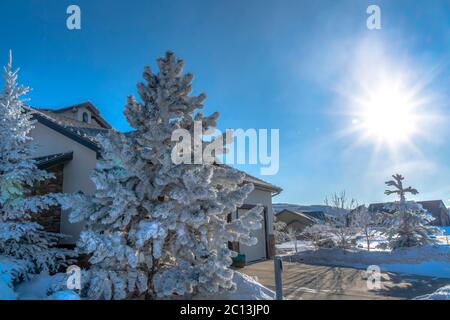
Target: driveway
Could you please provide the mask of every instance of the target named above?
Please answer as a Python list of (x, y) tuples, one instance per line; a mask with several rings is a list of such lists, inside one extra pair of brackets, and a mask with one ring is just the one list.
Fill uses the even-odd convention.
[[(367, 286), (367, 276), (365, 270), (361, 270), (352, 268), (325, 266), (283, 262), (283, 291), (285, 299), (303, 300), (338, 300), (349, 299), (356, 300), (379, 299), (410, 299), (425, 294), (431, 293), (439, 288), (449, 284), (450, 279), (443, 279), (394, 273), (389, 272), (381, 274), (381, 284), (379, 289), (370, 290)], [(258, 282), (275, 291), (274, 274), (274, 264), (272, 259), (247, 266), (239, 271), (256, 278)]]

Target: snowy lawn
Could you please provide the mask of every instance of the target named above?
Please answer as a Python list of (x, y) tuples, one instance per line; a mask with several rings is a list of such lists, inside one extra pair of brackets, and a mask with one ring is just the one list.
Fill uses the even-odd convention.
[(450, 278), (450, 246), (442, 245), (435, 246), (425, 246), (421, 247), (400, 249), (393, 251), (379, 251), (330, 249), (308, 250), (295, 254), (284, 256), (286, 261), (323, 265), (349, 267), (360, 269), (365, 269), (371, 265), (378, 265), (382, 272), (394, 272), (426, 276), (445, 278)]
[(295, 253), (294, 241), (284, 243), (276, 246), (280, 251), (285, 253), (284, 259), (293, 262), (299, 262), (313, 264), (334, 266), (349, 267), (364, 269), (371, 265), (376, 265), (380, 267), (382, 272), (393, 272), (443, 278), (450, 278), (450, 227), (439, 227), (442, 231), (442, 235), (436, 237), (438, 244), (434, 246), (428, 246), (412, 248), (406, 248), (393, 251), (377, 248), (378, 245), (386, 243), (386, 239), (379, 233), (371, 242), (370, 251), (367, 250), (364, 237), (358, 236), (355, 249), (348, 250), (338, 249), (320, 249), (316, 250), (310, 241), (297, 241), (298, 252)]

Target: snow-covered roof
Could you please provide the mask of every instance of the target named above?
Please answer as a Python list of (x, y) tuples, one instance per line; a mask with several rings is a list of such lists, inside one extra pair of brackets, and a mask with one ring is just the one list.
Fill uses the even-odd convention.
[(246, 174), (245, 181), (248, 182), (252, 183), (256, 186), (263, 189), (267, 189), (267, 190), (277, 194), (282, 192), (283, 189), (279, 187), (265, 181), (259, 178), (253, 176), (245, 172), (244, 173)]

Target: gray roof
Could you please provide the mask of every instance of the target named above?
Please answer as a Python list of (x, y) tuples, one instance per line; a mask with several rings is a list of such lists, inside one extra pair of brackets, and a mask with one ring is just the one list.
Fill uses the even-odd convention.
[(92, 116), (97, 123), (106, 129), (112, 129), (111, 125), (101, 116), (99, 111), (92, 103), (88, 101), (89, 102), (85, 102), (67, 107), (57, 109), (41, 108), (35, 108), (35, 109), (52, 117), (56, 119), (61, 122), (65, 122), (65, 124), (71, 126), (80, 127), (97, 128), (97, 126), (93, 124), (90, 124), (70, 118), (64, 116), (62, 113), (73, 110), (75, 111), (79, 108), (87, 108), (92, 112)]
[(276, 216), (278, 217), (284, 214), (289, 214), (289, 213), (305, 219), (312, 222), (313, 223), (319, 223), (323, 221), (323, 220), (320, 219), (309, 215), (304, 213), (305, 212), (300, 212), (288, 209), (283, 209), (283, 210), (277, 213)]

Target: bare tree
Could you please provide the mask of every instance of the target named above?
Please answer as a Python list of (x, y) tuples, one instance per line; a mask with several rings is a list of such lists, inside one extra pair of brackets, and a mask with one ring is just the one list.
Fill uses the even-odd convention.
[(331, 195), (326, 197), (324, 201), (325, 205), (334, 208), (346, 210), (352, 210), (358, 206), (358, 203), (356, 199), (352, 198), (351, 199), (347, 198), (346, 191), (344, 190), (339, 193), (339, 194), (336, 192)]
[(354, 208), (358, 207), (358, 203), (356, 199), (352, 198), (348, 198), (345, 190), (338, 193), (336, 192), (331, 195), (326, 197), (324, 201), (325, 205), (331, 208), (331, 213), (331, 219), (327, 222), (331, 222), (335, 225), (344, 226), (349, 226), (348, 221), (348, 215)]
[(355, 230), (353, 227), (341, 226), (331, 226), (331, 233), (334, 235), (337, 247), (344, 249), (349, 249), (354, 246), (354, 242), (356, 234)]
[(294, 228), (292, 227), (288, 227), (286, 231), (286, 234), (290, 241), (293, 241), (294, 243), (295, 252), (297, 253), (298, 252), (298, 248), (297, 239), (300, 233)]
[(351, 226), (362, 233), (364, 236), (366, 243), (367, 250), (370, 251), (370, 245), (372, 241), (375, 237), (377, 233), (376, 226), (380, 220), (380, 215), (376, 213), (371, 213), (365, 205), (362, 205), (353, 210), (351, 216)]

